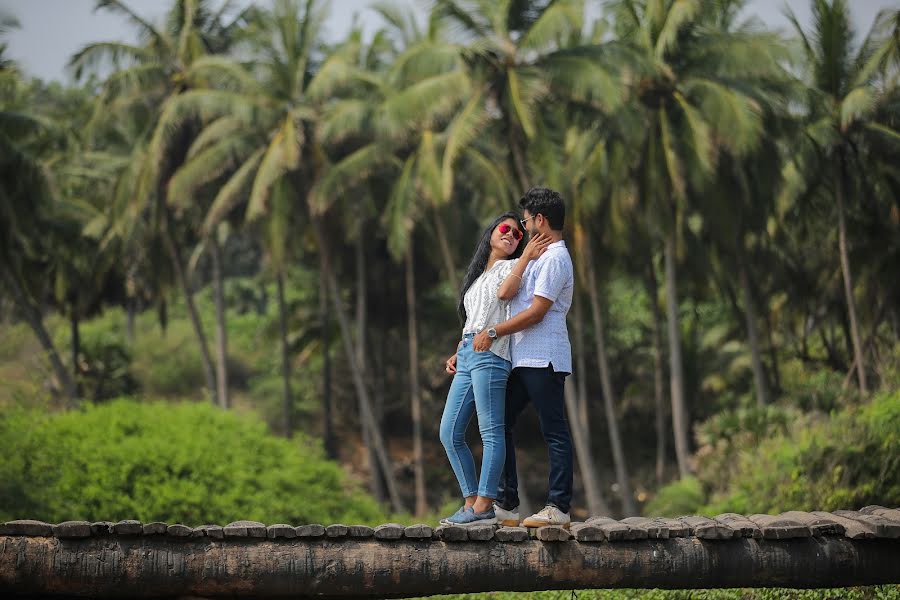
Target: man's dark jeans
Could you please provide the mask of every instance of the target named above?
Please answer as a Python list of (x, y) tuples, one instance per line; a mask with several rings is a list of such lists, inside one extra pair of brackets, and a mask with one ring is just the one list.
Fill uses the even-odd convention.
[(538, 414), (541, 430), (548, 449), (550, 464), (549, 489), (547, 503), (566, 513), (570, 511), (573, 483), (573, 454), (571, 437), (566, 416), (564, 389), (566, 373), (553, 371), (551, 366), (543, 368), (518, 367), (512, 370), (507, 384), (505, 417), (506, 458), (500, 479), (497, 502), (499, 506), (507, 510), (513, 510), (519, 505), (516, 457), (513, 432), (517, 419), (529, 401), (534, 404)]

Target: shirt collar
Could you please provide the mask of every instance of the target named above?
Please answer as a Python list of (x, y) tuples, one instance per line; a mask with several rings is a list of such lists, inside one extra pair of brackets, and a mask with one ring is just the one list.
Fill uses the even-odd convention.
[(552, 243), (547, 246), (547, 249), (560, 247), (564, 248), (566, 247), (565, 240), (559, 240), (559, 241)]

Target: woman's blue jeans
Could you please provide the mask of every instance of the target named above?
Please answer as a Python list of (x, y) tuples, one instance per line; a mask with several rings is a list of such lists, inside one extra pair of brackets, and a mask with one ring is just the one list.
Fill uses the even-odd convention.
[[(463, 497), (478, 495), (496, 499), (499, 480), (505, 459), (505, 393), (507, 381), (511, 368), (511, 363), (489, 351), (475, 352), (472, 347), (473, 334), (463, 336), (462, 344), (457, 353), (456, 373), (451, 384), (440, 425), (440, 437), (460, 486)], [(465, 434), (473, 412), (477, 413), (479, 428), (483, 444), (482, 468), (480, 478), (476, 476), (474, 458), (465, 440)]]

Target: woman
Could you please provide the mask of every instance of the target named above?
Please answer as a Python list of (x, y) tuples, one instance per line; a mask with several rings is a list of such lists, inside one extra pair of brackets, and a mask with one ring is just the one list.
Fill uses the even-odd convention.
[[(493, 326), (507, 319), (509, 299), (516, 293), (528, 263), (542, 254), (550, 241), (548, 236), (535, 236), (523, 250), (521, 243), (524, 232), (516, 213), (508, 212), (496, 219), (484, 232), (477, 245), (462, 286), (458, 308), (461, 320), (465, 323), (456, 354), (446, 361), (446, 371), (454, 375), (441, 421), (440, 436), (466, 502), (454, 515), (441, 520), (442, 524), (469, 526), (497, 523), (493, 505), (505, 456), (504, 419), (504, 401), (506, 384), (511, 368), (508, 337), (497, 339), (486, 352), (474, 352), (471, 339), (481, 330), (487, 329), (489, 336)], [(481, 477), (476, 478), (474, 459), (465, 441), (465, 431), (474, 411), (476, 412), (483, 445)]]

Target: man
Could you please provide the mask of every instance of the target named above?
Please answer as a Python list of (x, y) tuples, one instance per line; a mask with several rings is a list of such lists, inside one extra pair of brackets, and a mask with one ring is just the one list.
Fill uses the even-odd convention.
[(511, 356), (512, 368), (506, 389), (505, 426), (506, 457), (494, 507), (498, 521), (504, 525), (519, 525), (516, 461), (513, 434), (517, 418), (529, 401), (535, 405), (544, 439), (548, 446), (550, 461), (549, 491), (545, 508), (521, 523), (528, 528), (550, 525), (569, 526), (573, 479), (573, 458), (572, 443), (565, 411), (564, 389), (565, 377), (572, 372), (571, 350), (566, 323), (566, 315), (572, 303), (574, 284), (574, 272), (570, 255), (562, 236), (565, 214), (563, 199), (558, 192), (544, 188), (531, 188), (520, 201), (523, 217), (522, 222), (529, 234), (533, 236), (543, 233), (551, 236), (551, 242), (542, 256), (528, 266), (517, 294), (510, 301), (510, 319), (477, 333), (473, 341), (475, 351), (487, 350), (495, 338), (511, 335)]

